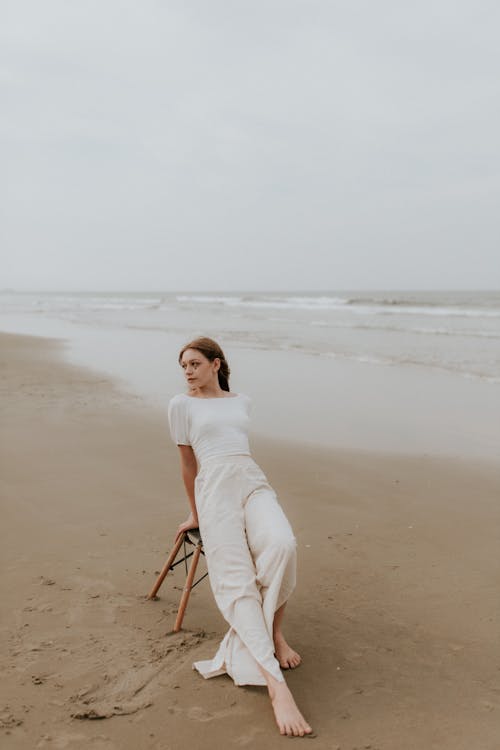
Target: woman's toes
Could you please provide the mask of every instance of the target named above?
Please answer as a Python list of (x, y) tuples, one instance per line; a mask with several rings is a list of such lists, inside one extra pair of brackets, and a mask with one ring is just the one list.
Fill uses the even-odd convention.
[(275, 652), (281, 667), (285, 669), (292, 668), (300, 662), (300, 657), (288, 644), (282, 637), (278, 638), (275, 637)]

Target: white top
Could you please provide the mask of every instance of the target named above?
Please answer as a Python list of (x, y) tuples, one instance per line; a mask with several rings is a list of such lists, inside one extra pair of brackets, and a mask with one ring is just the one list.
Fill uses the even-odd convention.
[(240, 393), (229, 396), (207, 398), (190, 396), (182, 392), (171, 398), (168, 405), (168, 415), (171, 437), (177, 445), (191, 445), (199, 464), (209, 457), (239, 454), (250, 455), (250, 451), (247, 431), (253, 406), (251, 398), (245, 394)]

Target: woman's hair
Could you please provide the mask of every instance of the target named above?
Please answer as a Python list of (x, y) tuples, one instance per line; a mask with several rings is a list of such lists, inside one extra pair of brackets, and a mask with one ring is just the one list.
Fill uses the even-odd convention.
[(220, 346), (213, 339), (206, 337), (199, 337), (183, 346), (179, 354), (178, 360), (180, 364), (184, 352), (189, 349), (195, 349), (199, 351), (208, 359), (213, 362), (215, 358), (220, 358), (220, 366), (218, 372), (218, 379), (220, 387), (226, 391), (230, 391), (229, 383), (230, 369), (223, 352)]

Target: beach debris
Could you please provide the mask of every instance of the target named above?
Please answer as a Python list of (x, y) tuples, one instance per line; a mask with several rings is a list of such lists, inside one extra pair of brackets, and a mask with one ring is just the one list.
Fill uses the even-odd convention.
[(107, 718), (108, 714), (100, 713), (100, 712), (94, 709), (89, 709), (91, 710), (76, 712), (70, 715), (74, 718), (81, 719), (100, 719)]
[(49, 585), (53, 585), (57, 582), (54, 579), (48, 578), (44, 576), (40, 576), (40, 584), (42, 585), (46, 585), (51, 586)]
[(17, 717), (12, 713), (11, 713), (8, 705), (4, 709), (0, 711), (0, 729), (10, 729), (14, 727), (19, 726), (23, 724), (23, 719)]

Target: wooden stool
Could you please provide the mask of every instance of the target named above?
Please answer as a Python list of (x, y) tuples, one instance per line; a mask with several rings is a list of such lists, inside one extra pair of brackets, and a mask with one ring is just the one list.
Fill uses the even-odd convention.
[[(196, 528), (182, 533), (176, 541), (158, 578), (153, 588), (147, 598), (154, 599), (168, 572), (174, 569), (176, 565), (184, 562), (186, 571), (186, 579), (179, 606), (173, 632), (178, 632), (181, 628), (190, 593), (195, 586), (208, 575), (208, 572), (203, 575), (194, 583), (193, 582), (200, 555), (204, 554), (202, 541), (199, 529)], [(188, 554), (186, 548), (186, 542), (195, 546), (195, 550)], [(177, 556), (180, 550), (183, 545), (184, 556), (175, 562)], [(187, 561), (191, 556), (193, 558), (188, 571)]]

